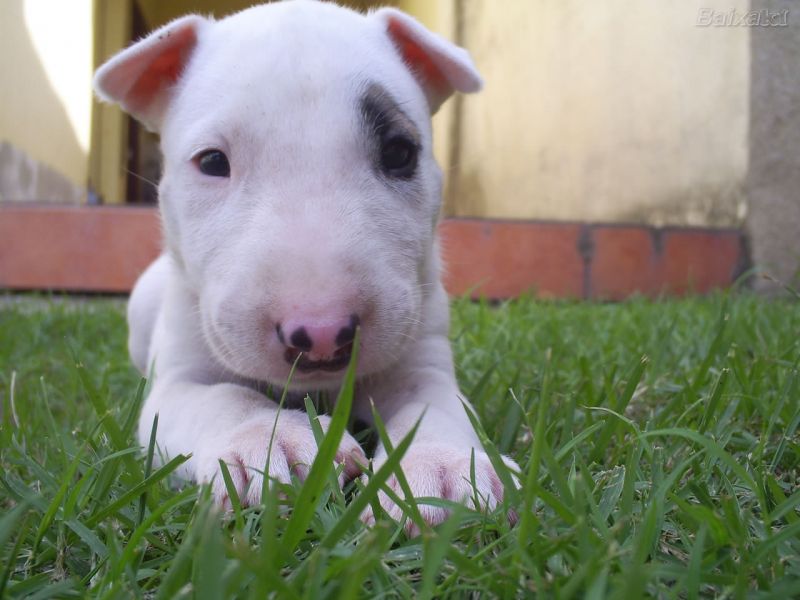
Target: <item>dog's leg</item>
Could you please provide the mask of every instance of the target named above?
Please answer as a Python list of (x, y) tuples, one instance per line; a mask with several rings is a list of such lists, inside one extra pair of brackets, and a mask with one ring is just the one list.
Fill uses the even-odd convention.
[(165, 254), (154, 261), (138, 279), (128, 302), (127, 315), (129, 333), (128, 348), (133, 363), (142, 374), (146, 375), (149, 368), (148, 362), (153, 333), (163, 301), (165, 291), (170, 270), (170, 258)]
[[(143, 444), (149, 437), (155, 415), (159, 416), (157, 438), (160, 450), (171, 457), (179, 454), (192, 455), (182, 467), (181, 476), (203, 482), (211, 482), (213, 497), (222, 506), (230, 506), (227, 489), (220, 472), (219, 459), (226, 464), (243, 505), (257, 504), (261, 498), (264, 468), (268, 466), (269, 477), (282, 483), (290, 483), (292, 475), (304, 480), (317, 452), (317, 446), (306, 412), (285, 409), (279, 412), (277, 404), (254, 390), (240, 385), (226, 383), (209, 385), (168, 377), (157, 380), (144, 406), (140, 422), (140, 438)], [(357, 476), (366, 460), (360, 447), (350, 435), (345, 434), (334, 461), (345, 466), (339, 483)], [(330, 421), (328, 416), (319, 416), (322, 429), (326, 431)]]
[[(385, 424), (389, 438), (394, 446), (420, 421), (415, 437), (400, 465), (415, 497), (436, 497), (474, 505), (474, 497), (478, 499), (478, 508), (494, 509), (503, 499), (504, 487), (482, 446), (465, 411), (466, 398), (459, 391), (455, 377), (450, 346), (447, 336), (447, 310), (442, 310), (439, 302), (432, 328), (417, 341), (414, 348), (398, 367), (379, 379), (375, 379), (362, 390), (362, 402), (371, 399)], [(443, 508), (420, 504), (421, 515), (431, 524), (441, 523), (449, 512)], [(385, 494), (380, 495), (381, 504), (392, 517), (399, 520), (403, 513)], [(379, 445), (374, 460), (374, 468), (378, 468), (386, 458), (386, 449)], [(518, 464), (504, 456), (504, 461), (514, 474), (519, 472)], [(401, 498), (404, 494), (393, 477), (389, 484)], [(471, 463), (474, 452), (475, 486), (471, 480)], [(363, 517), (366, 522), (373, 521), (372, 511), (368, 510)], [(410, 533), (418, 533), (414, 524), (408, 523)]]

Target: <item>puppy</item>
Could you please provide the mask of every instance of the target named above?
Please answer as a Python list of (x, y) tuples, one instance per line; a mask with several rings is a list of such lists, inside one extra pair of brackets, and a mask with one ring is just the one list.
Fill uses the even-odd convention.
[[(116, 103), (160, 136), (165, 169), (158, 189), (166, 250), (138, 280), (129, 302), (130, 354), (141, 373), (153, 372), (153, 384), (141, 413), (139, 441), (148, 442), (154, 417), (159, 416), (157, 443), (163, 453), (191, 455), (181, 474), (197, 481), (210, 481), (217, 502), (228, 503), (218, 459), (229, 465), (234, 484), (244, 504), (259, 503), (270, 438), (269, 477), (281, 482), (306, 475), (318, 448), (306, 414), (296, 409), (281, 409), (261, 392), (267, 384), (296, 391), (337, 390), (351, 355), (356, 328), (361, 329), (354, 412), (369, 423), (372, 400), (395, 445), (423, 418), (401, 465), (414, 495), (472, 502), (471, 459), (474, 452), (475, 482), (482, 507), (494, 508), (502, 499), (504, 489), (465, 412), (455, 377), (448, 337), (448, 301), (441, 282), (437, 234), (443, 177), (433, 158), (430, 116), (454, 91), (476, 92), (482, 82), (466, 51), (431, 33), (406, 14), (387, 7), (365, 15), (328, 3), (296, 0), (254, 7), (219, 21), (193, 15), (177, 19), (111, 58), (95, 75), (99, 98)], [(354, 437), (345, 433), (337, 457), (344, 478), (357, 476), (365, 457)], [(425, 519), (435, 525), (447, 516), (443, 508), (420, 506)], [(401, 510), (384, 494), (380, 499), (390, 515), (399, 518)], [(373, 458), (377, 469), (387, 456), (380, 445)]]

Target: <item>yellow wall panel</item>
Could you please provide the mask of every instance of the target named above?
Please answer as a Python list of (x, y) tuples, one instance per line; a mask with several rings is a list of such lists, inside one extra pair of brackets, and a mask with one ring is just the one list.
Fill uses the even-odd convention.
[(9, 143), (35, 161), (49, 167), (76, 186), (85, 187), (87, 178), (90, 132), (92, 57), (92, 0), (1, 0), (0, 5), (0, 132), (0, 142)]
[[(749, 29), (742, 27), (699, 27), (697, 3), (653, 0), (588, 2), (584, 0), (468, 0), (463, 2), (464, 42), (473, 53), (488, 82), (484, 93), (464, 99), (456, 177), (449, 205), (459, 215), (568, 220), (617, 221), (723, 226), (739, 223), (744, 214), (743, 182), (747, 167), (749, 64)], [(747, 10), (747, 1), (708, 0), (701, 6), (718, 11)]]

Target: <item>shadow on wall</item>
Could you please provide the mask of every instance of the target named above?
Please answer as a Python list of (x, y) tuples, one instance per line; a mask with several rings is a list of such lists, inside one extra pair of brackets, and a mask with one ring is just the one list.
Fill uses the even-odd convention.
[(85, 200), (86, 192), (79, 184), (86, 180), (88, 153), (80, 144), (70, 122), (67, 111), (48, 78), (44, 67), (29, 33), (24, 14), (24, 0), (3, 0), (0, 9), (0, 73), (3, 83), (0, 87), (0, 180), (0, 201), (37, 201), (67, 203), (76, 203)]

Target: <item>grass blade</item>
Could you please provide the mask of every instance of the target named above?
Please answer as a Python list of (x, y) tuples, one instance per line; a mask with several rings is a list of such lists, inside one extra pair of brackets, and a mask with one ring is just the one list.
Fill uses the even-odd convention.
[(112, 503), (90, 517), (87, 521), (88, 527), (93, 527), (131, 502), (137, 497), (149, 488), (170, 475), (182, 464), (190, 458), (181, 454), (175, 457), (149, 477), (143, 480), (125, 493)]
[(321, 541), (320, 545), (327, 548), (332, 548), (346, 531), (356, 522), (371, 500), (377, 497), (378, 492), (389, 478), (392, 473), (397, 473), (400, 469), (400, 462), (408, 449), (418, 429), (420, 420), (414, 426), (387, 457), (377, 472), (371, 475), (367, 483), (357, 496), (353, 499), (348, 507), (336, 524), (332, 527)]
[(303, 536), (311, 520), (321, 494), (328, 480), (325, 474), (330, 470), (349, 420), (354, 395), (355, 373), (357, 365), (360, 333), (357, 328), (353, 346), (353, 352), (336, 403), (327, 433), (312, 464), (307, 477), (297, 497), (291, 517), (283, 536), (284, 548), (288, 551), (293, 551)]

